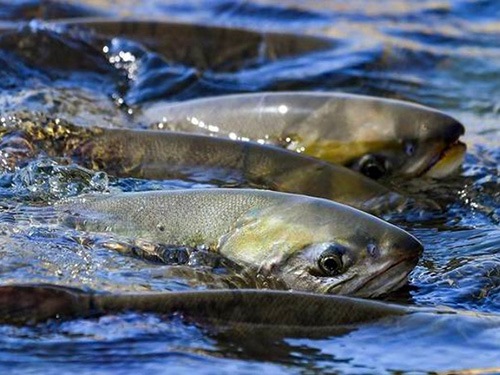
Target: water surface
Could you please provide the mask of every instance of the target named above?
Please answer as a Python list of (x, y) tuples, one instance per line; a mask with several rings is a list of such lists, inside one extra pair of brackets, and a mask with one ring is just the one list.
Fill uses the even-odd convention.
[[(21, 109), (43, 112), (81, 124), (141, 128), (140, 105), (157, 100), (178, 100), (229, 93), (268, 90), (297, 90), (342, 91), (415, 101), (447, 111), (467, 126), (468, 153), (461, 173), (445, 181), (396, 181), (398, 187), (415, 195), (434, 199), (444, 207), (443, 213), (414, 211), (384, 217), (416, 235), (426, 245), (423, 257), (410, 277), (409, 286), (387, 299), (412, 306), (440, 306), (467, 310), (468, 315), (429, 318), (414, 316), (389, 320), (364, 326), (340, 336), (319, 338), (281, 338), (226, 335), (179, 319), (145, 314), (126, 314), (66, 322), (53, 322), (33, 327), (0, 326), (0, 368), (11, 373), (115, 373), (195, 371), (203, 373), (272, 371), (278, 373), (423, 373), (470, 369), (500, 368), (500, 191), (499, 186), (500, 144), (500, 21), (500, 5), (494, 1), (319, 1), (173, 1), (161, 0), (108, 2), (87, 0), (82, 2), (2, 2), (0, 15), (4, 27), (19, 27), (0, 38), (0, 108), (3, 114)], [(200, 287), (168, 274), (168, 266), (124, 256), (97, 242), (91, 245), (77, 239), (79, 235), (60, 228), (19, 226), (3, 215), (0, 224), (0, 279), (1, 283), (41, 281), (112, 291), (179, 290)], [(218, 59), (216, 52), (198, 43), (192, 47), (199, 57), (176, 53), (174, 34), (168, 51), (126, 37), (100, 36), (83, 29), (70, 29), (44, 24), (43, 19), (95, 16), (106, 17), (124, 16), (151, 17), (264, 31), (286, 32), (332, 38), (297, 53), (266, 53), (266, 43), (258, 40), (240, 53)], [(2, 144), (0, 196), (4, 205), (15, 201), (27, 204), (45, 203), (88, 191), (139, 190), (217, 187), (209, 181), (150, 181), (112, 178), (101, 173), (83, 171), (60, 160), (33, 158), (21, 168), (13, 168), (5, 161), (22, 147), (13, 141)]]

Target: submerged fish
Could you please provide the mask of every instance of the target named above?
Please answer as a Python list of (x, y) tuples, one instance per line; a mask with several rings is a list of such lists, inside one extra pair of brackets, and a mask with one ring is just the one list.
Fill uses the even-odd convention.
[(273, 32), (264, 32), (233, 26), (227, 27), (175, 21), (133, 20), (113, 20), (105, 18), (77, 18), (50, 22), (50, 24), (75, 26), (79, 28), (90, 29), (93, 33), (103, 37), (124, 38), (138, 42), (144, 45), (149, 49), (159, 54), (168, 61), (192, 66), (202, 71), (207, 70), (219, 72), (232, 72), (257, 66), (277, 60), (333, 49), (336, 45), (347, 41), (338, 42), (337, 39), (300, 34)]
[(389, 175), (443, 177), (453, 172), (461, 165), (466, 147), (458, 139), (464, 132), (464, 126), (453, 118), (434, 109), (402, 101), (339, 93), (296, 92), (262, 93), (230, 95), (192, 100), (176, 103), (156, 103), (143, 107), (143, 114), (147, 121), (156, 123), (154, 128), (207, 134), (234, 139), (249, 140), (280, 146), (332, 162), (344, 164), (374, 179)]
[(75, 288), (46, 284), (16, 284), (0, 286), (0, 324), (32, 324), (50, 319), (68, 319), (80, 317), (92, 317), (129, 311), (168, 314), (181, 313), (183, 317), (203, 323), (226, 325), (235, 324), (247, 324), (263, 326), (295, 327), (310, 330), (316, 328), (323, 329), (369, 322), (386, 317), (407, 314), (411, 309), (390, 304), (341, 296), (328, 296), (304, 293), (263, 290), (224, 290), (169, 292), (134, 294), (100, 293), (85, 291)]
[[(154, 179), (176, 178), (207, 182), (216, 182), (222, 185), (256, 187), (320, 197), (334, 200), (371, 212), (400, 207), (408, 200), (374, 181), (344, 167), (303, 156), (293, 152), (251, 142), (234, 141), (199, 135), (157, 131), (77, 127), (62, 120), (26, 113), (20, 113), (12, 117), (5, 117), (0, 132), (2, 138), (0, 146), (11, 158), (20, 153), (22, 160), (41, 151), (53, 157), (69, 157), (86, 167), (104, 171), (115, 176)], [(12, 164), (4, 160), (2, 164)]]
[(296, 290), (343, 294), (370, 297), (386, 293), (398, 288), (406, 282), (408, 273), (415, 267), (423, 246), (410, 234), (371, 215), (338, 203), (318, 198), (260, 190), (238, 189), (201, 189), (197, 190), (159, 191), (105, 195), (90, 195), (72, 199), (55, 205), (46, 212), (46, 219), (56, 215), (58, 221), (83, 230), (95, 232), (109, 232), (131, 238), (152, 241), (166, 245), (209, 249), (248, 269), (253, 269), (263, 276), (280, 279), (286, 288)]

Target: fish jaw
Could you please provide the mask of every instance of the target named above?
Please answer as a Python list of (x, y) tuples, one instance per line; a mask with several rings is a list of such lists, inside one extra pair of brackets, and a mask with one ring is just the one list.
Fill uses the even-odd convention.
[(351, 293), (353, 296), (367, 298), (374, 298), (397, 290), (408, 282), (408, 276), (418, 263), (418, 257), (408, 257), (389, 265), (384, 269), (370, 278), (363, 284), (359, 286), (357, 290)]
[(465, 143), (457, 141), (446, 148), (441, 152), (436, 162), (430, 166), (430, 167), (424, 174), (424, 176), (432, 178), (439, 179), (444, 178), (452, 174), (458, 170), (462, 164), (465, 157), (466, 150), (467, 148)]

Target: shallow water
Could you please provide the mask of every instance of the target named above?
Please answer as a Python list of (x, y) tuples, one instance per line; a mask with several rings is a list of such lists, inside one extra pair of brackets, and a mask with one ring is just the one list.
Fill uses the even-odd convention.
[[(0, 39), (0, 109), (5, 112), (22, 109), (44, 111), (82, 125), (101, 124), (118, 127), (147, 126), (140, 121), (141, 104), (161, 98), (176, 100), (235, 92), (267, 90), (336, 90), (410, 100), (445, 110), (466, 124), (468, 152), (462, 172), (446, 181), (398, 181), (398, 187), (415, 195), (434, 199), (445, 208), (442, 213), (420, 212), (386, 215), (387, 219), (410, 231), (424, 243), (426, 249), (405, 290), (387, 297), (391, 300), (414, 306), (442, 306), (472, 311), (466, 316), (412, 316), (361, 326), (354, 331), (330, 338), (260, 338), (222, 334), (175, 318), (166, 320), (154, 315), (130, 314), (67, 322), (52, 322), (32, 328), (0, 326), (0, 369), (16, 373), (112, 373), (195, 371), (204, 373), (273, 371), (279, 373), (337, 372), (342, 373), (421, 373), (467, 369), (500, 369), (500, 195), (499, 183), (500, 146), (500, 84), (500, 5), (494, 1), (380, 1), (368, 4), (362, 1), (215, 1), (142, 1), (139, 8), (135, 1), (109, 2), (87, 0), (83, 2), (4, 2), (0, 7), (0, 18), (6, 22), (29, 20), (33, 17), (56, 18), (87, 16), (151, 16), (268, 31), (285, 31), (334, 38), (298, 53), (272, 53), (258, 41), (241, 53), (218, 59), (196, 44), (201, 51), (197, 59), (170, 48), (169, 57), (154, 47), (125, 37), (103, 38), (84, 30), (70, 30), (36, 20)], [(42, 281), (114, 291), (180, 290), (195, 287), (185, 279), (168, 276), (168, 266), (120, 255), (98, 241), (92, 244), (79, 240), (79, 234), (59, 228), (18, 226), (7, 216), (0, 217), (0, 283)], [(1, 204), (50, 202), (87, 191), (121, 190), (128, 191), (206, 187), (217, 187), (209, 181), (153, 181), (118, 179), (85, 170), (61, 160), (33, 159), (18, 170), (5, 163), (10, 155), (27, 151), (15, 141), (2, 145), (0, 188)]]

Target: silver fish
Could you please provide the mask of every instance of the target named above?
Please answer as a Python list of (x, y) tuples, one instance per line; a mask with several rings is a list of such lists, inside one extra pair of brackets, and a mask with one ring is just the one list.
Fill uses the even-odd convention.
[(265, 326), (283, 326), (300, 327), (308, 330), (321, 328), (326, 329), (340, 326), (353, 325), (377, 320), (385, 317), (402, 315), (410, 312), (407, 308), (374, 301), (350, 298), (343, 296), (328, 296), (305, 293), (295, 293), (266, 290), (221, 290), (144, 293), (140, 294), (98, 293), (69, 287), (47, 284), (14, 284), (0, 286), (0, 324), (32, 324), (52, 319), (66, 319), (92, 317), (129, 311), (169, 314), (180, 313), (187, 318), (213, 324), (247, 324)]
[(94, 232), (109, 232), (136, 239), (141, 239), (169, 245), (201, 247), (217, 252), (235, 263), (255, 270), (262, 275), (280, 279), (288, 289), (372, 297), (392, 291), (406, 283), (409, 272), (414, 268), (423, 249), (421, 243), (410, 234), (378, 218), (345, 205), (319, 198), (260, 190), (242, 189), (201, 189), (196, 190), (160, 191), (132, 193), (89, 195), (71, 199), (53, 206), (57, 219), (79, 229)]
[(1, 140), (0, 148), (9, 150), (8, 154), (11, 161), (3, 160), (3, 165), (18, 165), (41, 151), (53, 157), (69, 157), (85, 167), (105, 171), (114, 176), (154, 179), (180, 178), (200, 182), (214, 182), (226, 186), (249, 186), (332, 199), (366, 211), (375, 212), (402, 207), (409, 202), (408, 198), (393, 192), (380, 184), (346, 168), (277, 148), (250, 142), (234, 141), (199, 135), (145, 130), (112, 129), (97, 127), (86, 128), (76, 126), (65, 121), (37, 114), (21, 112), (4, 118), (0, 133)]
[(461, 164), (466, 148), (459, 138), (465, 131), (463, 125), (449, 115), (425, 106), (394, 100), (342, 93), (296, 92), (265, 92), (261, 93), (229, 95), (171, 103), (154, 103), (143, 108), (143, 115), (147, 122), (154, 123), (153, 128), (198, 133), (238, 140), (250, 140), (279, 146), (331, 162), (343, 164), (374, 178), (395, 175), (414, 177), (424, 175), (437, 178), (452, 174)]

